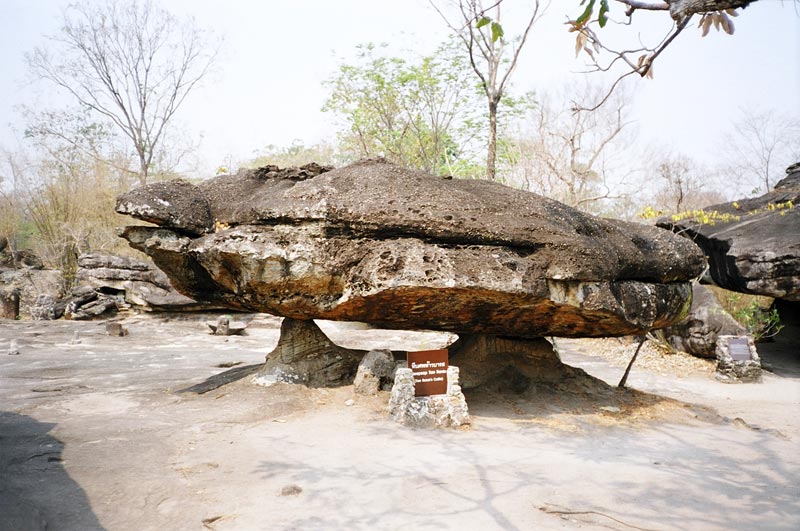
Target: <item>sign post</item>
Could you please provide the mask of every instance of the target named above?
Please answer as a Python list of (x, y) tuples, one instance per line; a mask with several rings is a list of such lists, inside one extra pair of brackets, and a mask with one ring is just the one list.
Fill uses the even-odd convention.
[(411, 352), (407, 352), (407, 358), (408, 368), (412, 370), (416, 397), (447, 394), (448, 350), (446, 349)]

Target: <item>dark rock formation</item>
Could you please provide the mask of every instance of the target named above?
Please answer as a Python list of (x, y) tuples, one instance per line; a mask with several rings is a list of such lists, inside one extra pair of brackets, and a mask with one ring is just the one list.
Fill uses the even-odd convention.
[(716, 342), (719, 335), (741, 336), (747, 333), (746, 329), (727, 313), (709, 288), (696, 283), (693, 287), (693, 295), (691, 308), (685, 320), (663, 330), (670, 343), (677, 349), (699, 357), (712, 358), (716, 357)]
[(706, 207), (702, 212), (684, 219), (666, 218), (658, 221), (658, 225), (690, 238), (701, 247), (708, 258), (711, 277), (716, 284), (729, 290), (752, 294), (763, 295), (793, 301), (800, 301), (800, 166), (794, 165), (789, 168), (787, 177), (778, 183), (773, 191), (759, 197)]
[(124, 194), (117, 199), (116, 212), (130, 215), (135, 218), (173, 229), (179, 232), (195, 236), (210, 232), (214, 229), (214, 219), (209, 208), (208, 202), (202, 192), (195, 186), (185, 181), (179, 179), (167, 182), (153, 183)]
[[(576, 336), (626, 335), (671, 324), (686, 314), (690, 295), (689, 281), (704, 269), (704, 257), (691, 242), (654, 227), (600, 219), (545, 198), (486, 181), (447, 180), (378, 161), (368, 161), (314, 175), (288, 176), (277, 171), (245, 171), (233, 176), (221, 176), (201, 186), (213, 215), (224, 229), (201, 237), (190, 237), (185, 230), (171, 230), (172, 222), (162, 222), (162, 227), (127, 227), (123, 234), (132, 246), (145, 252), (168, 274), (177, 290), (197, 300), (243, 310), (263, 311), (299, 320), (320, 319), (361, 321), (392, 328), (445, 330), (460, 333), (534, 338), (547, 335)], [(136, 194), (126, 194), (124, 212), (137, 211)]]

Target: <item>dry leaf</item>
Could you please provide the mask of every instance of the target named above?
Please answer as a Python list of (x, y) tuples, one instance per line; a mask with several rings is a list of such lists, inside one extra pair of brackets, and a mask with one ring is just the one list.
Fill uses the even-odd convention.
[(712, 18), (711, 15), (707, 14), (702, 18), (703, 24), (702, 37), (704, 37), (708, 34), (710, 30), (710, 26), (712, 22)]
[(580, 52), (584, 48), (587, 37), (584, 32), (579, 32), (576, 38), (575, 55), (577, 58)]
[(725, 32), (730, 35), (733, 35), (734, 31), (734, 26), (732, 21), (724, 13), (720, 13), (721, 24)]
[(735, 8), (730, 8), (725, 10), (725, 12), (731, 16), (736, 17), (740, 16), (739, 15)]

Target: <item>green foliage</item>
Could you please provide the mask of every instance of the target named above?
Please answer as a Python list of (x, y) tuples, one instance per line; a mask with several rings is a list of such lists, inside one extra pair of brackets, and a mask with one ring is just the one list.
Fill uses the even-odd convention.
[(466, 58), (451, 44), (443, 45), (433, 54), (414, 61), (386, 55), (384, 48), (369, 44), (360, 47), (356, 63), (341, 65), (338, 73), (325, 83), (331, 91), (322, 110), (336, 114), (343, 124), (339, 137), (341, 151), (353, 158), (382, 156), (393, 162), (435, 173), (455, 174), (470, 165), (464, 161), (471, 161), (473, 145), (484, 135), (480, 118), (482, 109)]
[(323, 143), (307, 146), (300, 140), (294, 140), (290, 146), (281, 147), (273, 145), (269, 145), (259, 152), (255, 158), (242, 164), (245, 168), (255, 168), (272, 164), (281, 167), (301, 166), (313, 162), (324, 165), (330, 165), (337, 166), (341, 164), (335, 148), (327, 143)]
[[(580, 5), (587, 5), (579, 17), (575, 20), (575, 24), (580, 27), (584, 26), (590, 20), (595, 8), (596, 0), (581, 0)], [(609, 6), (607, 0), (600, 0), (599, 4), (600, 4), (598, 15), (598, 21), (600, 28), (605, 27), (608, 20)]]
[[(755, 299), (749, 303), (740, 307), (731, 313), (734, 318), (747, 329), (749, 334), (757, 341), (773, 337), (783, 329), (777, 309), (773, 308), (763, 308)], [(735, 304), (739, 303), (740, 295), (730, 295), (731, 304)]]

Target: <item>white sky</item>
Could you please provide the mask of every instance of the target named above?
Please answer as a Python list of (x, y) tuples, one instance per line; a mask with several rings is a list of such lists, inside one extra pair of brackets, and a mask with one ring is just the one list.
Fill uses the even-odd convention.
[[(287, 145), (297, 138), (308, 144), (335, 137), (333, 117), (320, 111), (327, 92), (320, 82), (332, 76), (341, 60), (354, 57), (356, 44), (387, 42), (398, 54), (407, 49), (422, 54), (431, 52), (449, 32), (426, 0), (229, 0), (222, 2), (203, 0), (161, 0), (165, 7), (178, 16), (190, 15), (225, 39), (217, 70), (178, 112), (191, 135), (202, 135), (202, 174), (208, 175), (228, 157), (243, 161), (268, 144)], [(723, 133), (729, 129), (741, 106), (774, 110), (795, 116), (800, 116), (800, 17), (791, 1), (759, 0), (735, 19), (736, 31), (734, 37), (713, 31), (703, 40), (697, 28), (689, 27), (655, 63), (655, 80), (635, 80), (636, 114), (641, 140), (663, 144), (703, 161), (714, 163)], [(27, 83), (24, 54), (58, 29), (58, 17), (67, 0), (0, 0), (0, 145), (14, 149), (20, 120), (13, 107), (21, 103), (53, 99), (44, 89)], [(554, 0), (546, 18), (536, 27), (513, 80), (517, 90), (542, 92), (577, 80), (583, 62), (574, 58), (573, 37), (562, 23), (567, 15), (577, 16), (579, 0)], [(664, 19), (664, 14), (640, 13), (637, 28), (647, 38), (656, 26), (644, 19)], [(510, 16), (504, 24), (507, 35), (514, 32), (515, 10), (524, 0), (505, 0)], [(613, 13), (622, 10), (612, 2)]]

